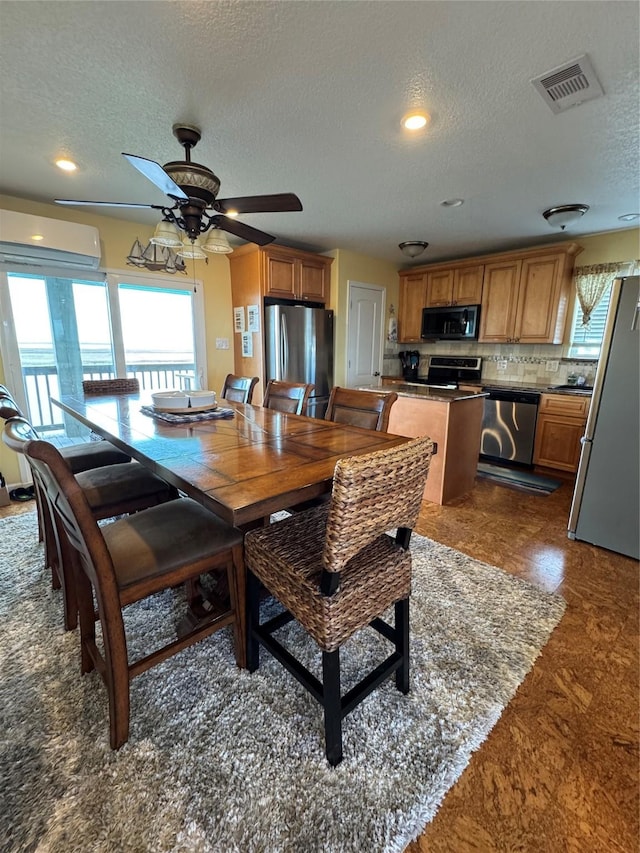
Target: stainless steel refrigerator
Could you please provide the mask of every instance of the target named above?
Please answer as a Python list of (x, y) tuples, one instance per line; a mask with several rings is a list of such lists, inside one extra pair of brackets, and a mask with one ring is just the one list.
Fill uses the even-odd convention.
[(591, 405), (586, 426), (568, 527), (568, 538), (584, 541), (636, 559), (640, 558), (640, 453), (640, 278), (635, 276), (616, 280), (613, 284), (611, 300), (606, 322), (601, 355), (596, 374)]
[(320, 418), (324, 417), (333, 383), (334, 315), (332, 310), (289, 303), (265, 305), (265, 334), (266, 380), (274, 379), (292, 382), (313, 383), (315, 387), (308, 404), (307, 415)]

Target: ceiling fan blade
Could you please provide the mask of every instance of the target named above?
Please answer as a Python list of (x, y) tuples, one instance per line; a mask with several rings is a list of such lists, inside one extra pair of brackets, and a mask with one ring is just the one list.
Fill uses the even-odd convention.
[(149, 159), (134, 155), (132, 155), (122, 152), (124, 157), (128, 159), (130, 163), (157, 187), (167, 195), (172, 198), (183, 200), (188, 200), (188, 196), (184, 192), (165, 171), (161, 165)]
[(264, 232), (233, 219), (220, 215), (212, 218), (212, 222), (221, 229), (241, 238), (261, 246), (273, 242), (276, 238)]
[(81, 205), (115, 207), (135, 208), (154, 209), (162, 210), (163, 206), (152, 204), (130, 203), (125, 203), (98, 201), (75, 200), (61, 199), (54, 199), (55, 203), (72, 206)]
[(216, 200), (213, 206), (215, 210), (224, 214), (231, 211), (239, 213), (274, 212), (302, 211), (302, 205), (298, 197), (292, 193), (229, 198)]

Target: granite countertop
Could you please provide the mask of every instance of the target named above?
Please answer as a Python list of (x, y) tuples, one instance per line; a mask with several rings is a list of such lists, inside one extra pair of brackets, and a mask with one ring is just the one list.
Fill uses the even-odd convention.
[[(481, 380), (477, 385), (486, 389), (493, 389), (519, 391), (530, 391), (540, 393), (586, 396), (591, 397), (593, 390), (592, 386), (580, 387), (582, 386), (568, 386), (557, 387), (535, 383), (519, 382), (511, 380)], [(469, 382), (466, 385), (472, 385), (477, 383)]]
[(384, 378), (380, 385), (357, 386), (359, 390), (382, 392), (395, 392), (400, 396), (442, 402), (456, 402), (462, 400), (488, 396), (488, 392), (484, 391), (479, 387), (478, 392), (466, 391), (459, 389), (446, 389), (429, 387), (415, 383), (384, 382)]

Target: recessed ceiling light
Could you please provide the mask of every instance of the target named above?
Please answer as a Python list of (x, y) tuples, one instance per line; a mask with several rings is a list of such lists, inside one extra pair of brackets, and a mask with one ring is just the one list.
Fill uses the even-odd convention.
[(424, 128), (427, 124), (430, 118), (428, 114), (423, 112), (411, 112), (404, 116), (401, 123), (404, 128), (408, 130), (418, 130)]
[(635, 221), (636, 219), (640, 219), (640, 213), (635, 213), (631, 214), (628, 214), (622, 215), (618, 217), (618, 220), (623, 221)]
[(44, 238), (44, 236), (40, 234), (33, 234), (35, 235), (31, 235), (31, 239), (35, 241), (42, 241)]
[(77, 165), (73, 161), (66, 159), (59, 159), (55, 161), (55, 165), (59, 168), (64, 171), (71, 172), (77, 170)]
[(233, 218), (237, 218), (239, 214), (238, 211), (234, 210), (229, 210), (224, 214), (228, 217)]
[(464, 200), (460, 198), (454, 198), (450, 199), (444, 200), (439, 204), (444, 207), (458, 207), (464, 205)]

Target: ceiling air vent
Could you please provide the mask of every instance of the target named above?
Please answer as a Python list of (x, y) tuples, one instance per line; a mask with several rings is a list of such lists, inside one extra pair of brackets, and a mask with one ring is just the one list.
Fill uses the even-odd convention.
[(531, 81), (546, 103), (554, 113), (558, 113), (592, 99), (602, 96), (604, 93), (587, 54), (571, 60), (563, 65), (550, 71)]

